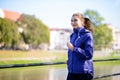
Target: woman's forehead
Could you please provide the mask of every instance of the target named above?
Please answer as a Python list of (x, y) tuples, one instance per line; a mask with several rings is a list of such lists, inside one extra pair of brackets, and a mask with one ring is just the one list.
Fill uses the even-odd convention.
[(78, 16), (72, 16), (71, 20), (72, 19), (79, 19)]

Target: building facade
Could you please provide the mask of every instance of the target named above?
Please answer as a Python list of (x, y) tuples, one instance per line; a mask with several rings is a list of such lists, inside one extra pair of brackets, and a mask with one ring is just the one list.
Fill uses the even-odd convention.
[(119, 38), (120, 34), (120, 29), (116, 28), (112, 25), (111, 24), (107, 24), (108, 27), (112, 29), (112, 33), (113, 39), (111, 47), (113, 50), (120, 50), (120, 36)]
[(68, 29), (63, 29), (54, 28), (50, 29), (50, 44), (49, 49), (52, 50), (59, 50), (63, 49), (61, 50), (67, 49), (66, 43), (68, 42), (66, 41), (69, 41), (70, 34), (72, 33), (72, 30)]
[[(54, 28), (50, 29), (50, 44), (49, 48), (50, 50), (54, 50), (59, 49), (57, 50), (63, 49), (67, 49), (66, 43), (69, 41), (70, 34), (72, 33), (72, 29), (63, 29)], [(119, 38), (120, 34), (120, 30), (116, 28), (112, 25), (111, 24), (107, 24), (107, 25), (111, 30), (112, 28), (112, 33), (113, 41), (111, 43), (111, 49), (114, 50), (120, 50), (120, 36)]]

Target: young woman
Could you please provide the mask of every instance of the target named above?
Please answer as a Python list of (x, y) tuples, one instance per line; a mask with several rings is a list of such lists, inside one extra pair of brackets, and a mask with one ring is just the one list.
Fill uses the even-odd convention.
[(73, 13), (71, 20), (71, 24), (73, 28), (73, 32), (70, 37), (70, 42), (67, 43), (68, 51), (68, 59), (67, 63), (68, 69), (68, 73), (67, 80), (92, 80), (94, 74), (93, 63), (92, 59), (94, 50), (94, 46), (93, 35), (92, 36), (93, 29), (91, 25), (91, 21), (87, 18), (83, 18), (85, 17), (83, 15), (79, 13), (75, 13), (74, 15)]

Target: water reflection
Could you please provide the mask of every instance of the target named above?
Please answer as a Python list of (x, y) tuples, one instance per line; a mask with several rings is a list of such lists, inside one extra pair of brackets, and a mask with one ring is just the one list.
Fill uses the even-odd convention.
[[(100, 65), (102, 66), (98, 65), (100, 66), (95, 66), (95, 76), (101, 76), (111, 74), (120, 73), (120, 65)], [(98, 80), (120, 80), (120, 75), (118, 76), (113, 76), (105, 78), (97, 79)]]
[(65, 80), (67, 75), (67, 72), (66, 71), (68, 70), (64, 69), (59, 69), (57, 70), (54, 68), (50, 70), (49, 75), (49, 79), (47, 80)]
[[(66, 80), (67, 72), (66, 65), (58, 65), (56, 66), (44, 66), (32, 67), (16, 68), (0, 69), (0, 80)], [(97, 66), (96, 64), (95, 69), (95, 76), (99, 76), (109, 74), (115, 73), (119, 73), (120, 71), (120, 65), (111, 65), (113, 66), (107, 65), (101, 65)], [(115, 77), (111, 77), (99, 79), (96, 80), (120, 80), (120, 76), (113, 76)]]

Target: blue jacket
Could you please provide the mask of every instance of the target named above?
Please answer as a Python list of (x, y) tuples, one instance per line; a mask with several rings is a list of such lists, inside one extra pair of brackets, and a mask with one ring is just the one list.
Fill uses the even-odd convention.
[(74, 50), (72, 52), (69, 48), (68, 53), (68, 72), (70, 73), (74, 73), (85, 74), (83, 73), (87, 74), (91, 74), (92, 76), (94, 75), (93, 62), (92, 60), (94, 48), (94, 44), (93, 37), (92, 33), (83, 27), (81, 28), (74, 29), (74, 31), (71, 35), (70, 37), (70, 41), (73, 45), (74, 46)]

